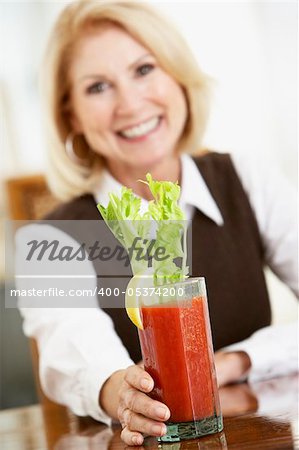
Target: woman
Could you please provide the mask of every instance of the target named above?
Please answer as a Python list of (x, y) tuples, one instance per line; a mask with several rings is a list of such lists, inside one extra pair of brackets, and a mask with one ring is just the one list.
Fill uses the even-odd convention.
[[(263, 274), (263, 266), (266, 261), (293, 290), (297, 289), (294, 221), (291, 210), (283, 212), (286, 220), (281, 221), (281, 195), (274, 191), (269, 196), (251, 175), (248, 165), (233, 156), (199, 152), (208, 112), (209, 80), (199, 69), (188, 48), (173, 26), (144, 3), (111, 1), (91, 2), (80, 1), (68, 6), (62, 13), (55, 25), (46, 55), (44, 71), (44, 85), (49, 114), (51, 172), (49, 178), (53, 191), (67, 202), (51, 215), (49, 219), (97, 219), (96, 202), (106, 203), (108, 191), (118, 191), (122, 185), (129, 187), (146, 202), (149, 198), (146, 186), (136, 180), (143, 179), (148, 171), (157, 180), (179, 181), (182, 187), (180, 204), (188, 219), (193, 219), (193, 264), (196, 273), (205, 274), (208, 283), (211, 318), (216, 351), (215, 358), (219, 386), (247, 378), (260, 378), (295, 370), (296, 361), (286, 361), (293, 348), (291, 328), (271, 328), (269, 302)], [(38, 340), (40, 355), (40, 375), (45, 392), (56, 401), (66, 404), (78, 415), (90, 415), (109, 424), (109, 418), (118, 419), (123, 427), (122, 438), (128, 445), (141, 445), (145, 434), (159, 436), (166, 432), (164, 422), (171, 416), (167, 406), (151, 399), (147, 394), (153, 389), (153, 380), (138, 363), (138, 356), (120, 329), (115, 314), (99, 308), (47, 310), (22, 308), (25, 332)], [(47, 227), (47, 237), (61, 237), (61, 230)], [(28, 241), (25, 228), (18, 235), (19, 246)], [(46, 234), (42, 225), (35, 225), (34, 233), (42, 238)], [(282, 349), (277, 350), (284, 336), (288, 338)], [(87, 273), (94, 270), (89, 262)], [(186, 153), (200, 155), (193, 159)]]

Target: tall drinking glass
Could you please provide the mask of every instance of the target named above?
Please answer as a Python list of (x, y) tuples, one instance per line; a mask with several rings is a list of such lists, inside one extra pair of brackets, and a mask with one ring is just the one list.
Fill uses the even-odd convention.
[(147, 297), (142, 302), (141, 313), (144, 330), (139, 330), (139, 336), (145, 369), (153, 378), (155, 385), (151, 397), (166, 404), (170, 410), (171, 415), (167, 424), (167, 434), (157, 439), (162, 442), (175, 442), (218, 432), (223, 429), (223, 424), (218, 393), (215, 370), (205, 282), (204, 278), (191, 278), (183, 282), (157, 287), (160, 300), (159, 304), (150, 304)]

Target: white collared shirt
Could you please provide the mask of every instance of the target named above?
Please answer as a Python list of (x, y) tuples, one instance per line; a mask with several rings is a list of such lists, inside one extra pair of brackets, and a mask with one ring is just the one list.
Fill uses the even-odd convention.
[[(115, 371), (127, 367), (133, 363), (119, 338), (115, 332), (111, 318), (98, 307), (97, 298), (91, 298), (89, 308), (46, 308), (20, 308), (24, 321), (24, 331), (26, 335), (37, 338), (40, 356), (40, 378), (44, 390), (49, 397), (68, 406), (77, 415), (89, 415), (98, 420), (108, 424), (112, 421), (101, 409), (98, 402), (100, 389), (107, 378)], [(256, 217), (260, 233), (266, 252), (267, 263), (283, 282), (287, 284), (298, 297), (297, 234), (296, 194), (281, 175), (268, 167), (265, 171), (241, 157), (232, 155), (232, 159)], [(249, 380), (257, 380), (286, 374), (297, 370), (296, 324), (265, 327), (244, 341), (230, 346), (226, 350), (244, 350), (249, 354), (252, 364)], [(191, 219), (196, 207), (219, 226), (223, 226), (223, 217), (195, 163), (189, 156), (183, 155), (180, 205), (186, 215), (186, 219)], [(20, 230), (17, 235), (17, 247), (22, 253), (22, 244), (28, 240), (26, 236), (29, 227), (35, 227), (34, 231), (36, 238), (45, 239), (45, 226), (47, 240), (66, 238), (59, 229), (49, 226), (30, 225)], [(94, 194), (95, 202), (107, 205), (109, 192), (119, 193), (121, 186), (108, 172), (104, 172), (98, 189)], [(92, 263), (87, 260), (85, 270), (87, 274), (94, 274)], [(92, 288), (97, 285), (95, 277), (91, 277), (90, 284)], [(146, 208), (147, 202), (142, 198), (142, 210)], [(74, 241), (69, 237), (69, 244), (73, 245)], [(19, 279), (18, 288), (22, 287)]]

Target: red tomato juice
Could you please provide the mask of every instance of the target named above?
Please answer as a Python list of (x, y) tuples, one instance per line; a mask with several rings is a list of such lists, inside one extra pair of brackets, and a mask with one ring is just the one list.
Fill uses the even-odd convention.
[(155, 385), (151, 397), (164, 403), (168, 406), (171, 412), (170, 422), (186, 422), (203, 419), (220, 413), (213, 354), (213, 349), (207, 305), (205, 297), (196, 297), (189, 301), (190, 306), (160, 305), (142, 307), (141, 311), (144, 330), (138, 330), (145, 368), (154, 379)]

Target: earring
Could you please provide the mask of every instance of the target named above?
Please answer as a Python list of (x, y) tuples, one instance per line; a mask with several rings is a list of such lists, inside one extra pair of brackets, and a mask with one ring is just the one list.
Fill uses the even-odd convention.
[(74, 132), (70, 132), (67, 136), (65, 143), (65, 150), (68, 157), (75, 163), (79, 165), (86, 165), (87, 162), (86, 159), (81, 158), (77, 156), (75, 152), (73, 142), (74, 144), (74, 139), (76, 135)]

